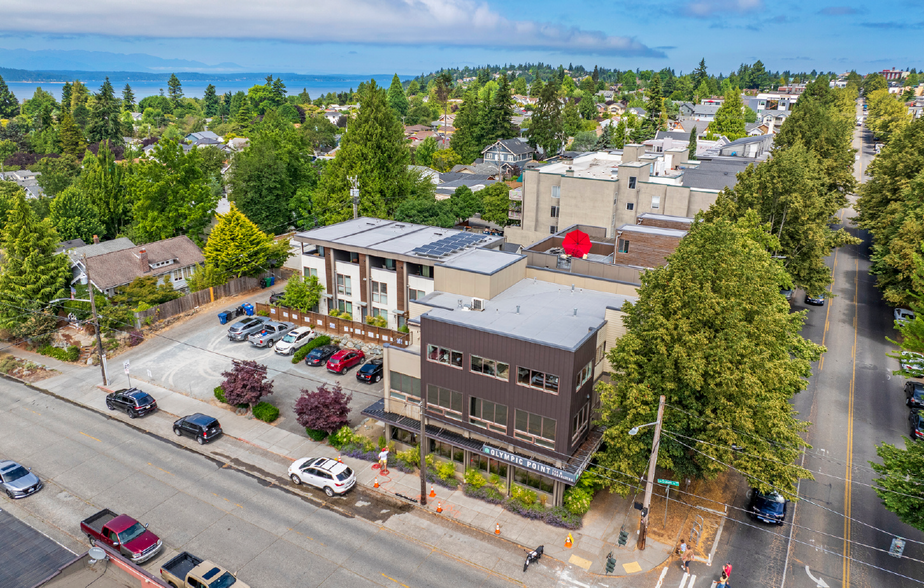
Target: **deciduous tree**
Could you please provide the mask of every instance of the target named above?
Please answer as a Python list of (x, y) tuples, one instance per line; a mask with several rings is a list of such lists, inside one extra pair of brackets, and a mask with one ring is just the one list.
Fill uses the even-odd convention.
[(105, 228), (105, 238), (110, 239), (115, 238), (129, 225), (131, 216), (126, 187), (123, 182), (123, 167), (117, 163), (106, 142), (99, 147), (98, 157), (88, 152), (83, 161), (84, 170), (76, 186), (86, 193), (92, 203), (99, 212), (101, 221)]
[(105, 229), (99, 218), (99, 212), (82, 191), (72, 186), (64, 190), (51, 201), (49, 219), (57, 231), (61, 241), (79, 239), (91, 244), (93, 236), (103, 235)]
[(294, 410), (297, 416), (297, 421), (300, 425), (310, 429), (332, 433), (349, 424), (348, 418), (350, 411), (349, 405), (352, 399), (352, 393), (344, 394), (339, 384), (321, 384), (316, 391), (301, 389), (301, 395), (295, 403)]
[(886, 509), (896, 514), (901, 521), (919, 530), (924, 530), (924, 509), (920, 508), (924, 500), (924, 485), (921, 481), (921, 474), (924, 470), (924, 443), (905, 439), (905, 450), (884, 442), (876, 447), (877, 454), (883, 463), (869, 462), (871, 467), (880, 475), (874, 481), (874, 488)]
[(255, 404), (259, 403), (263, 397), (273, 393), (274, 382), (266, 379), (267, 367), (252, 360), (232, 360), (232, 369), (221, 374), (225, 378), (221, 385), (227, 402), (232, 405), (247, 404), (251, 411)]
[(311, 311), (316, 311), (322, 293), (324, 289), (317, 276), (312, 276), (304, 277), (300, 274), (296, 273), (290, 277), (286, 284), (282, 301), (284, 306), (298, 310), (303, 313)]
[(152, 242), (180, 235), (186, 235), (197, 241), (201, 240), (204, 230), (212, 219), (218, 199), (211, 191), (201, 167), (201, 156), (195, 148), (186, 153), (177, 142), (162, 139), (151, 152), (151, 159), (143, 159), (136, 165), (128, 182), (128, 188), (132, 198), (133, 228), (137, 236), (145, 242)]
[(74, 182), (79, 175), (81, 170), (80, 162), (71, 155), (66, 154), (56, 158), (48, 157), (43, 159), (33, 168), (40, 173), (37, 180), (46, 195), (53, 197), (61, 193)]
[[(655, 420), (659, 394), (668, 397), (657, 464), (682, 476), (713, 478), (731, 466), (742, 472), (750, 483), (766, 491), (773, 489), (793, 498), (798, 478), (810, 478), (809, 472), (794, 464), (806, 445), (800, 434), (808, 425), (798, 420), (789, 400), (806, 386), (812, 363), (824, 349), (800, 335), (806, 312), (793, 312), (778, 290), (789, 281), (784, 269), (767, 251), (777, 248), (753, 211), (735, 223), (722, 219), (710, 224), (699, 216), (666, 265), (643, 274), (638, 302), (623, 305), (625, 333), (607, 355), (614, 372), (620, 375), (612, 384), (597, 383), (602, 402), (602, 421), (607, 427), (598, 461), (605, 467), (641, 477), (647, 469), (652, 439), (651, 427), (632, 437), (628, 429)], [(613, 491), (626, 493), (629, 487), (613, 484)]]
[(503, 227), (509, 224), (509, 211), (511, 202), (509, 196), (509, 186), (503, 182), (497, 182), (482, 189), (479, 193), (483, 202), (483, 206), (482, 219), (497, 225)]
[(738, 88), (732, 88), (725, 96), (725, 100), (716, 112), (714, 120), (709, 127), (710, 132), (717, 135), (723, 135), (731, 141), (747, 136), (745, 128), (745, 120), (744, 107)]
[(427, 136), (414, 151), (414, 160), (416, 165), (431, 167), (433, 156), (437, 150), (437, 143), (433, 136)]

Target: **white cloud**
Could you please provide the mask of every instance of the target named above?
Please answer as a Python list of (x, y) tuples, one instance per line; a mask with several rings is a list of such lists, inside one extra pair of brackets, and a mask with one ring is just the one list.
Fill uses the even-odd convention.
[(764, 9), (763, 0), (691, 0), (685, 7), (683, 12), (689, 16), (701, 18), (742, 14), (758, 11)]
[[(633, 38), (528, 20), (510, 20), (479, 0), (342, 0), (335, 2), (311, 0), (94, 0), (87, 2), (68, 0), (5, 0), (0, 29), (6, 32), (57, 34), (92, 34), (122, 37), (255, 39), (311, 43), (362, 43), (411, 46), (428, 45), (556, 50), (569, 52), (662, 57), (664, 53), (652, 49)], [(761, 0), (734, 0), (740, 2)]]

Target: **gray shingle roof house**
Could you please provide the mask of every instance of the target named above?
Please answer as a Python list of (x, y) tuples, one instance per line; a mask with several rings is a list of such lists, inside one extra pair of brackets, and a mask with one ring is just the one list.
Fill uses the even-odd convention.
[(94, 286), (108, 296), (113, 295), (117, 287), (128, 284), (137, 278), (154, 276), (159, 280), (168, 275), (173, 286), (177, 291), (186, 287), (186, 282), (195, 267), (204, 263), (204, 257), (194, 242), (184, 235), (91, 257), (86, 260)]
[(221, 143), (222, 137), (211, 131), (202, 131), (188, 134), (184, 139), (196, 145), (203, 144), (216, 144)]

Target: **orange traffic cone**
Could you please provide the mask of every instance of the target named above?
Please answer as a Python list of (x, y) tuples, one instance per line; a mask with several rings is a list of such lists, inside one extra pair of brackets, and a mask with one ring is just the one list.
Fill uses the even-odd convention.
[(500, 530), (499, 523), (496, 524), (495, 533), (496, 535), (500, 535)]
[(573, 544), (573, 539), (571, 534), (569, 533), (566, 539), (565, 544), (565, 548), (571, 548)]
[(377, 477), (375, 477), (374, 486), (374, 488), (379, 488), (379, 483)]
[(338, 455), (337, 461), (338, 463), (342, 463), (342, 456), (340, 455)]
[(432, 484), (431, 486), (431, 490), (429, 494), (429, 497), (432, 498), (436, 497), (435, 490), (434, 491)]
[(436, 510), (437, 513), (442, 513), (442, 511), (441, 502), (438, 502), (438, 506)]

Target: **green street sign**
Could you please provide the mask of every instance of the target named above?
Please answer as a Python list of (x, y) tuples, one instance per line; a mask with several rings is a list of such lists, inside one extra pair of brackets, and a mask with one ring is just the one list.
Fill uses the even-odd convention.
[(662, 484), (678, 487), (679, 487), (679, 482), (670, 480), (661, 479), (657, 479), (657, 483)]

